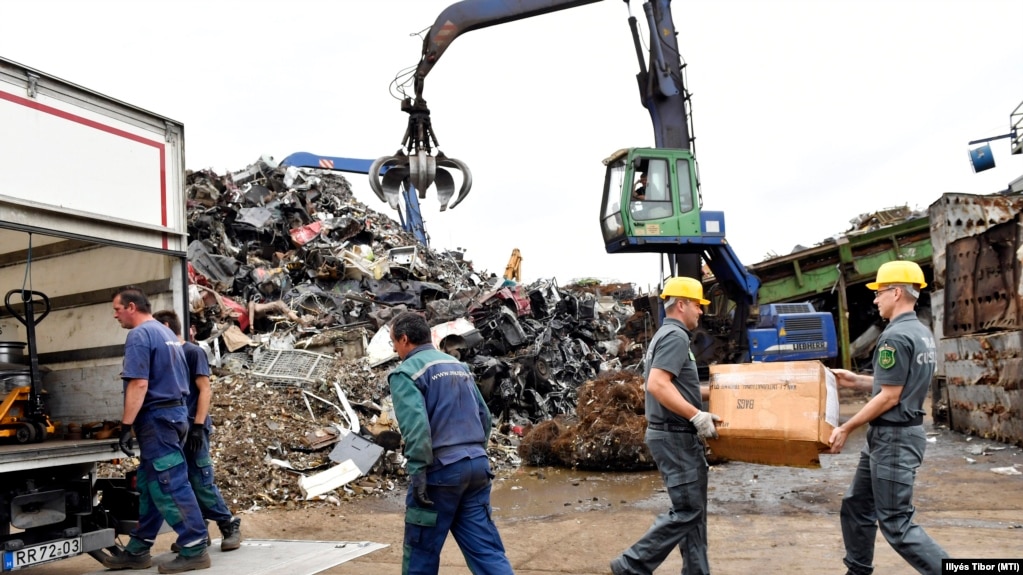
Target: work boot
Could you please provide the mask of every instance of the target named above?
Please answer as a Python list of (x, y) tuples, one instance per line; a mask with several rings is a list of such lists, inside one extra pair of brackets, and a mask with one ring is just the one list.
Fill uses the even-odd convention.
[(208, 552), (205, 548), (200, 555), (188, 557), (179, 554), (169, 563), (159, 565), (158, 572), (162, 574), (166, 574), (181, 573), (195, 570), (208, 569), (211, 565), (211, 560)]
[(229, 520), (217, 523), (222, 535), (222, 541), (220, 547), (221, 551), (231, 551), (239, 548), (242, 541), (242, 537), (240, 531), (240, 517), (233, 517)]
[(127, 551), (122, 551), (120, 554), (104, 556), (101, 562), (106, 568), (113, 570), (134, 569), (138, 570), (143, 569), (148, 569), (152, 564), (151, 555), (149, 551), (143, 551), (139, 553), (134, 553)]

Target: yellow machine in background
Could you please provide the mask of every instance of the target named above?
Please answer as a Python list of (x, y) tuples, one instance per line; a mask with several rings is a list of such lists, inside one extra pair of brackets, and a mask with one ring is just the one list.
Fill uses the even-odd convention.
[(513, 280), (517, 282), (521, 282), (521, 263), (522, 259), (519, 248), (514, 248), (509, 260), (503, 277), (508, 280)]

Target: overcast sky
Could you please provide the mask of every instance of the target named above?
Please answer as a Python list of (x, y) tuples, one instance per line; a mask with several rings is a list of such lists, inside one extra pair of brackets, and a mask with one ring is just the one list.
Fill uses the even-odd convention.
[[(705, 209), (725, 211), (727, 238), (746, 265), (845, 232), (857, 215), (896, 206), (924, 209), (946, 192), (986, 194), (1002, 190), (1023, 172), (1023, 155), (1010, 156), (1008, 139), (991, 142), (997, 168), (974, 175), (968, 160), (967, 141), (1008, 133), (1010, 114), (1023, 100), (1023, 2), (1016, 0), (856, 0), (804, 1), (674, 0), (673, 11), (694, 104), (694, 122)], [(239, 171), (266, 153), (280, 160), (294, 151), (372, 159), (398, 150), (408, 117), (387, 89), (397, 73), (419, 60), (422, 32), (450, 2), (446, 0), (134, 1), (5, 0), (0, 45), (1, 56), (185, 123), (187, 168)], [(467, 163), (474, 173), (473, 191), (459, 207), (441, 214), (434, 194), (424, 200), (427, 230), (436, 249), (464, 248), (476, 267), (501, 274), (513, 247), (522, 250), (523, 281), (554, 277), (562, 284), (583, 276), (655, 286), (661, 276), (657, 255), (606, 255), (598, 226), (604, 158), (618, 148), (654, 145), (649, 117), (640, 104), (634, 76), (638, 72), (623, 1), (608, 1), (476, 31), (457, 38), (428, 78), (425, 91), (442, 151)], [(361, 175), (348, 175), (360, 199), (377, 211), (388, 212)], [(641, 1), (633, 1), (631, 10), (642, 15)]]

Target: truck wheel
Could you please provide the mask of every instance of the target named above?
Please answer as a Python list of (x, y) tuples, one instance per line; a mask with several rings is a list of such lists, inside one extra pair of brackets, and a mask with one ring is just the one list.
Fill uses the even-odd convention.
[(33, 422), (32, 424), (35, 430), (36, 434), (35, 442), (42, 442), (46, 440), (48, 436), (47, 428), (45, 423), (39, 422)]
[(26, 444), (35, 441), (36, 437), (36, 431), (31, 423), (20, 423), (15, 433), (15, 439), (20, 444)]

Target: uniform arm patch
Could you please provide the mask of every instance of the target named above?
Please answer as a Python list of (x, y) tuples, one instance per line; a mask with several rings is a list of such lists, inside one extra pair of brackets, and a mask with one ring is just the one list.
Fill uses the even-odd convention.
[(896, 366), (896, 348), (888, 343), (884, 343), (878, 350), (878, 366), (887, 370)]

